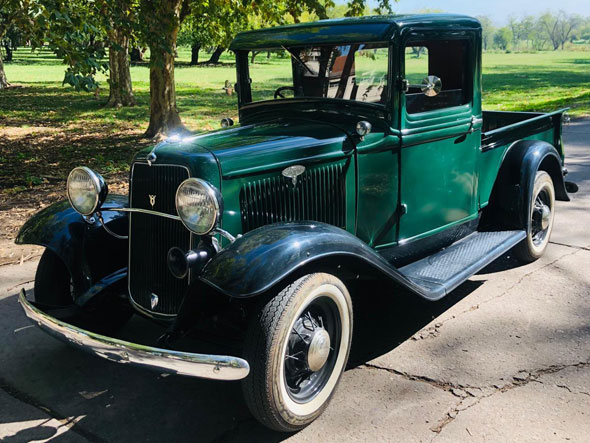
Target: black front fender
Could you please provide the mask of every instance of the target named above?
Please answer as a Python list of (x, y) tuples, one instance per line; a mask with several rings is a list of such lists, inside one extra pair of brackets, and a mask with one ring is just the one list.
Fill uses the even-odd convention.
[(254, 230), (239, 238), (215, 256), (205, 267), (200, 277), (202, 281), (229, 297), (243, 298), (258, 295), (273, 287), (291, 274), (312, 263), (329, 260), (334, 264), (348, 265), (358, 272), (365, 268), (395, 281), (421, 296), (429, 298), (422, 289), (403, 276), (380, 255), (355, 236), (337, 227), (317, 222), (304, 222), (300, 223), (283, 223), (268, 225)]
[[(106, 233), (99, 222), (90, 224), (70, 206), (69, 202), (61, 201), (50, 206), (36, 214), (27, 221), (21, 229), (16, 239), (16, 244), (34, 244), (48, 248), (60, 257), (70, 272), (73, 280), (74, 292), (79, 295), (84, 294), (92, 288), (94, 284), (110, 274), (127, 266), (128, 244), (127, 240), (119, 240)], [(108, 227), (115, 232), (126, 235), (128, 228), (128, 219), (126, 213), (108, 211), (103, 214), (104, 220)], [(128, 201), (126, 196), (112, 195), (107, 198), (105, 205), (119, 207), (128, 207)]]

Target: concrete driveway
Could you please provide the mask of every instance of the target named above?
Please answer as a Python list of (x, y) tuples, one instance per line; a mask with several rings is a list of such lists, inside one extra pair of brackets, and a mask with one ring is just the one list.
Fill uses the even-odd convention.
[[(250, 416), (243, 401), (239, 383), (216, 382), (161, 375), (96, 359), (50, 338), (28, 322), (17, 303), (16, 294), (21, 287), (31, 288), (36, 262), (0, 268), (0, 441), (17, 441), (247, 441), (442, 441), (590, 441), (590, 208), (590, 121), (577, 121), (565, 128), (568, 179), (581, 186), (571, 203), (558, 203), (555, 229), (546, 255), (536, 263), (521, 267), (508, 254), (458, 288), (442, 302), (428, 303), (393, 293), (385, 287), (371, 288), (365, 303), (373, 305), (369, 314), (357, 317), (351, 364), (328, 410), (317, 422), (295, 435), (275, 434), (259, 426)], [(150, 334), (151, 325), (138, 317), (130, 323), (128, 333)]]

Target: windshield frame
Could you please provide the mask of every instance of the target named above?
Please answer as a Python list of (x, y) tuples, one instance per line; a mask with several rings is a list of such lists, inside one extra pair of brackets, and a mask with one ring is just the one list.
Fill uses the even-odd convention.
[[(391, 41), (366, 42), (354, 42), (325, 43), (313, 44), (293, 45), (288, 47), (280, 46), (269, 46), (262, 49), (258, 48), (254, 49), (243, 49), (235, 50), (236, 57), (238, 106), (240, 110), (251, 108), (260, 108), (261, 106), (282, 104), (286, 105), (305, 102), (318, 102), (340, 106), (344, 103), (348, 106), (359, 106), (372, 108), (379, 111), (383, 111), (391, 109), (393, 98), (393, 93), (395, 88), (394, 79), (394, 46)], [(384, 48), (387, 48), (388, 55), (387, 68), (387, 95), (383, 103), (373, 103), (354, 100), (324, 97), (296, 97), (281, 99), (275, 99), (252, 101), (251, 82), (249, 74), (250, 60), (249, 55), (252, 50), (260, 51), (269, 50), (286, 50), (290, 55), (291, 60), (293, 60), (293, 51), (299, 49), (310, 47), (335, 46), (354, 45), (352, 44), (380, 45)]]

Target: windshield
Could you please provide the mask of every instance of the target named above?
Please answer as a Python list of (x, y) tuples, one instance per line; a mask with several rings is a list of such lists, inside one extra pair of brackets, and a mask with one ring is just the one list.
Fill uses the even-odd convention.
[(245, 103), (269, 100), (283, 100), (291, 98), (323, 98), (349, 100), (370, 103), (385, 103), (387, 99), (388, 81), (388, 47), (384, 44), (354, 44), (348, 45), (315, 46), (274, 49), (266, 51), (249, 51), (248, 56), (248, 70), (250, 91), (246, 91), (243, 98)]

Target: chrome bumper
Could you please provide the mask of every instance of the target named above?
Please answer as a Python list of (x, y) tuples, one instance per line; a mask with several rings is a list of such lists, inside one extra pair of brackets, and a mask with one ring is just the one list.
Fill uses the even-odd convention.
[(88, 331), (63, 322), (46, 314), (34, 306), (27, 300), (24, 288), (20, 293), (19, 301), (28, 317), (45, 331), (56, 338), (92, 354), (115, 362), (150, 368), (162, 372), (210, 379), (225, 380), (237, 380), (245, 378), (248, 374), (250, 369), (247, 361), (237, 357), (189, 353), (151, 347), (112, 338)]

